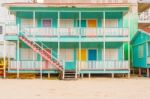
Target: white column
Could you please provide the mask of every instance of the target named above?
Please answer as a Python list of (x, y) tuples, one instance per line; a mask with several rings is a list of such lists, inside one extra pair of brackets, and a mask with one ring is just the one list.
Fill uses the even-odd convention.
[[(16, 49), (17, 49), (17, 77), (19, 80), (19, 74), (20, 62), (20, 51), (19, 44), (20, 42), (18, 37)], [(19, 32), (20, 26), (18, 23), (18, 30), (17, 31), (19, 36)]]
[(124, 56), (124, 41), (123, 43), (123, 47), (122, 51), (123, 51), (122, 53), (123, 57), (123, 67), (125, 67), (124, 61), (125, 62)]
[(19, 42), (19, 38), (17, 41), (17, 77), (19, 80), (19, 73), (20, 61), (20, 55)]
[(60, 12), (58, 10), (58, 19), (57, 23), (58, 27), (57, 30), (58, 28), (57, 34), (58, 32), (58, 43), (57, 56), (58, 60), (60, 60), (60, 35), (59, 31), (60, 27)]
[[(35, 12), (34, 10), (33, 13), (33, 28), (37, 27), (36, 26), (36, 25)], [(32, 68), (36, 67), (33, 65), (35, 65), (34, 62), (36, 59), (35, 58), (35, 54), (33, 50), (33, 56), (32, 57), (33, 59), (32, 64)], [(33, 39), (35, 43), (35, 34), (33, 32), (33, 35), (34, 39)]]
[(106, 43), (105, 40), (106, 42), (105, 38), (106, 40), (105, 35), (105, 26), (106, 28), (105, 23), (105, 12), (103, 12), (103, 31), (104, 29), (103, 34), (103, 48), (104, 52), (103, 50), (103, 55), (104, 59), (103, 57), (104, 61), (104, 72), (106, 69), (106, 58), (105, 56), (106, 52), (105, 54), (106, 50), (105, 52), (106, 47)]
[[(43, 60), (41, 55), (40, 59), (41, 63), (40, 68), (40, 79), (42, 79), (42, 71), (43, 67), (42, 69), (43, 65)], [(42, 44), (42, 48), (43, 50), (43, 46)]]
[(5, 24), (4, 26), (3, 29), (4, 27), (3, 36), (3, 59), (4, 63), (3, 65), (3, 69), (4, 75), (3, 73), (3, 78), (6, 78), (6, 63), (5, 65), (6, 61), (6, 42), (4, 36), (5, 38), (6, 26)]
[(3, 69), (4, 75), (3, 73), (3, 78), (6, 78), (6, 53), (9, 53), (7, 52), (6, 51), (6, 41), (4, 39), (3, 44), (4, 44), (3, 47), (3, 59), (4, 63), (3, 65)]
[(128, 71), (129, 69), (128, 78), (130, 77), (130, 14), (131, 14), (129, 10), (128, 15), (128, 22), (129, 30), (128, 34), (129, 32), (128, 39), (128, 64), (129, 66), (128, 69), (129, 67)]
[(79, 70), (80, 72), (81, 62), (81, 46), (82, 48), (81, 41), (81, 12), (79, 12), (79, 27), (80, 31), (79, 40)]

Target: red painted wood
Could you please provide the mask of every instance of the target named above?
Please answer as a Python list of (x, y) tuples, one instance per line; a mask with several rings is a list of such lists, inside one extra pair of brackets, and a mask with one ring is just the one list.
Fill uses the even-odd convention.
[[(42, 56), (42, 58), (46, 60), (47, 61), (49, 61), (47, 62), (55, 66), (57, 69), (62, 71), (63, 69), (61, 65), (60, 66), (59, 62), (56, 61), (55, 63), (52, 59), (51, 61), (50, 55), (51, 55), (50, 51), (44, 50), (46, 49), (42, 50), (41, 49), (41, 48), (37, 46), (39, 45), (33, 44), (35, 43), (22, 36), (18, 38), (20, 38), (20, 40), (21, 40), (27, 44), (27, 45), (33, 49), (33, 51), (34, 51), (40, 55)], [(48, 68), (48, 63), (47, 66), (46, 68)], [(56, 64), (56, 62), (57, 62), (57, 63)]]

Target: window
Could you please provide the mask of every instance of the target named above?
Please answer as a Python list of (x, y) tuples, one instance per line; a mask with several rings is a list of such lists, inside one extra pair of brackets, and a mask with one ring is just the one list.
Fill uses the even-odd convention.
[[(109, 60), (107, 61), (112, 60), (118, 60), (118, 49), (105, 49), (105, 60)], [(104, 51), (103, 49), (103, 53), (104, 55)], [(103, 59), (104, 61), (104, 56)]]
[(51, 27), (51, 25), (52, 21), (49, 19), (43, 19), (42, 22), (43, 27)]
[[(35, 59), (36, 61), (36, 56), (37, 54), (35, 52), (34, 53), (32, 49), (26, 48), (22, 48), (21, 51), (21, 60), (31, 60)], [(33, 55), (33, 54), (34, 54), (35, 55)], [(34, 59), (33, 57), (34, 56)]]
[(74, 23), (72, 19), (60, 19), (60, 27), (65, 28), (67, 28), (74, 27)]
[(138, 57), (141, 58), (144, 56), (143, 50), (144, 52), (144, 45), (140, 45), (139, 47), (138, 45)]
[(68, 62), (72, 62), (74, 59), (74, 50), (72, 49), (60, 49), (60, 57), (64, 59), (64, 60)]
[[(22, 27), (33, 27), (33, 19), (22, 19)], [(35, 23), (36, 25), (36, 22)]]
[(105, 22), (105, 27), (108, 28), (113, 28), (118, 27), (118, 20), (116, 19), (106, 19)]

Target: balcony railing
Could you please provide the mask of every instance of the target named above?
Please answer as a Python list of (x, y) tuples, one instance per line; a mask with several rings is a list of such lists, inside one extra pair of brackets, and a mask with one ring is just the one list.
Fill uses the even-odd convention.
[[(17, 70), (17, 65), (20, 71), (21, 70), (42, 70), (40, 69), (45, 70), (56, 70), (56, 68), (49, 63), (45, 61), (17, 61), (19, 62), (15, 61), (10, 61), (9, 63), (8, 70)], [(41, 67), (42, 65), (42, 69)]]
[(148, 11), (146, 11), (139, 14), (139, 20), (140, 22), (145, 21), (149, 21), (150, 23), (150, 10)]
[[(77, 61), (77, 65), (76, 63), (78, 70), (125, 70), (129, 69), (129, 66), (128, 61), (105, 61), (105, 65), (104, 66), (104, 61)], [(18, 68), (20, 70), (56, 70), (56, 68), (47, 62), (45, 61), (18, 61), (18, 64), (17, 66), (17, 62), (17, 61), (10, 61), (9, 63), (8, 70), (17, 70), (17, 67), (18, 65)], [(42, 65), (42, 69), (41, 68)]]
[(128, 61), (105, 61), (105, 64), (104, 61), (80, 61), (82, 62), (77, 62), (77, 63), (79, 66), (79, 70), (116, 70), (129, 69), (129, 66)]
[(46, 28), (40, 27), (42, 28), (27, 28), (23, 29), (23, 33), (24, 32), (29, 36), (77, 36), (92, 37), (105, 36), (103, 35), (110, 37), (108, 36), (112, 37), (116, 37), (114, 36), (119, 37), (117, 36), (127, 37), (129, 33), (128, 28), (104, 28), (106, 29), (102, 28)]

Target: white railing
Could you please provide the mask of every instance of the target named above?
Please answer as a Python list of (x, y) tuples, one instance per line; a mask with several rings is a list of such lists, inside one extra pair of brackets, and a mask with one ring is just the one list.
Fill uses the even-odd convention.
[(5, 25), (5, 34), (14, 35), (16, 35), (18, 33), (18, 29), (17, 25), (13, 25), (9, 24), (7, 25)]
[(82, 62), (77, 62), (78, 66), (77, 64), (79, 70), (105, 70), (103, 69), (107, 70), (112, 69), (112, 70), (125, 69), (129, 69), (128, 61), (106, 61), (104, 64), (104, 61), (80, 61)]
[(139, 21), (150, 21), (150, 10), (143, 12), (139, 14)]
[(44, 0), (45, 3), (128, 3), (128, 0)]
[(106, 28), (105, 31), (105, 36), (128, 36), (129, 32), (127, 28)]
[(21, 31), (24, 31), (26, 35), (31, 36), (81, 36), (79, 35), (89, 37), (104, 36), (104, 35), (107, 36), (120, 36), (125, 37), (129, 35), (129, 31), (128, 28), (104, 28), (106, 29), (102, 28), (45, 28), (42, 27), (38, 28), (25, 28)]
[[(19, 70), (40, 70), (41, 68), (42, 65), (42, 70), (56, 70), (55, 66), (51, 65), (49, 62), (43, 61), (19, 61), (19, 67), (18, 65)], [(8, 70), (14, 69), (12, 70), (17, 70), (17, 61), (10, 61), (9, 63)]]

